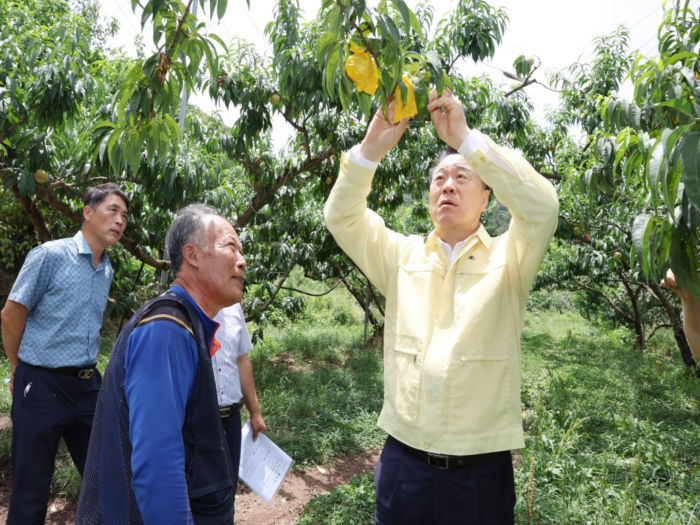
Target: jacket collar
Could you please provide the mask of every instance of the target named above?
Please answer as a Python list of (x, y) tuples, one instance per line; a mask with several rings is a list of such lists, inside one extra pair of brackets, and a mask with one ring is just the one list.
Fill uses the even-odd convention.
[[(471, 250), (473, 246), (480, 242), (488, 250), (490, 249), (493, 239), (488, 233), (481, 222), (477, 230), (477, 231), (468, 237), (462, 246), (460, 251), (455, 260), (456, 261), (465, 253)], [(426, 246), (429, 251), (445, 254), (441, 244), (441, 239), (436, 235), (435, 230), (430, 232), (426, 241)]]

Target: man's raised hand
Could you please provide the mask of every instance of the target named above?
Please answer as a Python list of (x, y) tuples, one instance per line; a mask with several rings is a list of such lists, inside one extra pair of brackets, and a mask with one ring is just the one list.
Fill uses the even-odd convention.
[(470, 131), (466, 121), (462, 104), (449, 90), (445, 88), (442, 94), (439, 98), (437, 92), (434, 88), (429, 95), (429, 101), (427, 107), (429, 111), (437, 133), (443, 142), (457, 150), (467, 137)]
[(394, 102), (392, 100), (387, 107), (387, 115), (385, 116), (382, 108), (378, 109), (369, 125), (365, 136), (361, 143), (357, 153), (370, 161), (378, 162), (396, 145), (407, 128), (410, 118), (405, 118), (393, 125)]

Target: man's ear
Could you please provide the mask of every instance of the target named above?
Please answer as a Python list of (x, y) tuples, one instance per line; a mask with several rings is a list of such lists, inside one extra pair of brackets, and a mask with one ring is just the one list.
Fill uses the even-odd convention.
[(484, 213), (489, 203), (490, 196), (491, 190), (487, 190), (485, 189), (482, 195), (483, 197), (483, 201), (481, 213)]
[(197, 268), (198, 264), (200, 250), (195, 245), (191, 244), (186, 244), (183, 248), (183, 260), (190, 266)]
[(85, 222), (89, 222), (94, 214), (94, 210), (93, 207), (89, 206), (84, 206), (83, 209), (83, 218)]

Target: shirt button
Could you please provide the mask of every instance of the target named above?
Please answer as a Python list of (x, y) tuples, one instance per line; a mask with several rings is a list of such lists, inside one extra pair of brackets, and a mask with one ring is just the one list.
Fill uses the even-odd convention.
[(424, 441), (423, 444), (422, 443), (424, 449), (428, 449), (430, 446), (430, 442)]

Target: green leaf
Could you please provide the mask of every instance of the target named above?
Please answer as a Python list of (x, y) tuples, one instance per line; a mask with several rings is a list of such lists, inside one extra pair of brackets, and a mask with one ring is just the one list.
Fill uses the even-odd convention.
[(657, 196), (659, 179), (665, 179), (665, 174), (668, 169), (668, 164), (663, 151), (663, 145), (658, 141), (656, 145), (650, 152), (647, 164), (647, 175), (649, 180), (650, 194), (654, 206), (658, 206), (658, 200)]
[(336, 6), (332, 9), (328, 11), (326, 20), (328, 31), (337, 35), (340, 31), (342, 26), (342, 18), (341, 13), (339, 7)]
[(435, 80), (436, 84), (436, 88), (438, 95), (441, 95), (443, 91), (445, 86), (450, 86), (450, 81), (448, 77), (447, 71), (442, 70), (442, 75), (437, 77)]
[(378, 21), (382, 32), (382, 36), (391, 42), (393, 46), (399, 48), (401, 41), (399, 32), (394, 22), (388, 15), (381, 15)]
[(700, 209), (700, 132), (696, 131), (685, 134), (683, 141), (679, 146), (681, 150), (682, 180), (685, 187), (685, 192), (690, 200), (697, 209)]
[(110, 121), (105, 120), (101, 120), (94, 124), (90, 129), (90, 133), (94, 134), (97, 131), (103, 128), (109, 128), (114, 129), (117, 127), (116, 124)]
[[(696, 97), (700, 97), (700, 83), (695, 77), (694, 73), (691, 69), (687, 68), (682, 68), (681, 71), (693, 93)], [(695, 57), (696, 59), (700, 58), (697, 54)]]
[(358, 100), (360, 108), (363, 114), (368, 118), (371, 116), (372, 104), (372, 96), (366, 93), (362, 92), (357, 92)]
[(216, 78), (218, 71), (218, 63), (216, 53), (214, 48), (210, 45), (208, 41), (204, 40), (202, 43), (201, 47), (206, 57), (209, 73), (212, 78)]
[(671, 261), (671, 267), (678, 284), (681, 289), (690, 291), (693, 296), (700, 300), (700, 280), (698, 276), (698, 268), (695, 256), (695, 248), (692, 243), (688, 242), (682, 238), (678, 231), (674, 229), (672, 239), (670, 255)]
[(153, 7), (152, 3), (148, 2), (144, 8), (141, 18), (141, 29), (143, 30), (152, 12)]
[(334, 97), (334, 93), (335, 77), (338, 71), (339, 53), (339, 49), (337, 48), (329, 54), (323, 74), (324, 78), (324, 88), (326, 92), (330, 97)]
[(629, 107), (627, 114), (628, 121), (635, 129), (639, 129), (641, 121), (641, 110), (636, 104), (632, 103)]
[(115, 130), (111, 135), (108, 142), (107, 146), (107, 150), (109, 162), (112, 172), (116, 174), (121, 172), (121, 160), (120, 156), (116, 150), (121, 136), (122, 136), (123, 130)]
[(124, 140), (123, 151), (124, 163), (131, 168), (132, 173), (137, 173), (140, 162), (141, 152), (138, 142), (133, 130), (128, 135), (124, 133)]
[(341, 45), (338, 43), (336, 34), (329, 31), (324, 33), (319, 39), (317, 44), (316, 59), (319, 64), (325, 64), (329, 55)]
[(219, 0), (217, 8), (217, 15), (219, 20), (221, 20), (226, 12), (228, 0)]
[(107, 146), (110, 139), (110, 134), (107, 133), (100, 141), (100, 144), (98, 150), (98, 158), (103, 162), (108, 161), (108, 157), (106, 160), (105, 157), (105, 153), (107, 150)]
[(354, 90), (354, 88), (350, 89), (346, 87), (344, 81), (339, 87), (338, 92), (339, 98), (342, 106), (345, 111), (350, 107), (351, 102), (350, 95)]
[(416, 100), (416, 104), (418, 109), (418, 113), (416, 117), (418, 119), (427, 117), (427, 111), (426, 107), (428, 102), (428, 90), (426, 84), (422, 80), (414, 81), (414, 92)]
[(209, 38), (219, 44), (223, 49), (227, 49), (227, 46), (221, 37), (213, 33), (208, 33), (208, 38)]
[(26, 197), (30, 196), (34, 193), (36, 185), (34, 177), (31, 173), (22, 173), (18, 181), (18, 188), (21, 194)]
[(421, 42), (426, 43), (427, 39), (425, 33), (424, 35), (423, 29), (418, 19), (413, 11), (409, 11), (410, 20), (410, 24), (413, 29), (420, 38)]
[(674, 149), (675, 149), (676, 143), (687, 128), (681, 127), (672, 130), (667, 128), (662, 131), (661, 140), (664, 147), (664, 151), (667, 157), (672, 157)]
[(406, 28), (412, 28), (421, 41), (425, 43), (425, 36), (418, 20), (413, 11), (409, 9), (403, 0), (391, 0), (393, 5), (400, 13)]
[(172, 147), (173, 151), (177, 151), (179, 142), (180, 134), (180, 130), (178, 124), (171, 115), (165, 114), (163, 118), (169, 132), (169, 137), (171, 142), (170, 145)]
[(692, 118), (696, 115), (694, 115), (692, 106), (689, 100), (685, 99), (674, 99), (658, 103), (656, 106), (665, 107), (670, 107), (675, 109), (684, 115)]
[(651, 216), (647, 214), (640, 214), (635, 217), (632, 227), (632, 240), (641, 264), (643, 273), (648, 277), (650, 268), (649, 261), (649, 242), (651, 231), (653, 228), (653, 224), (651, 221)]

